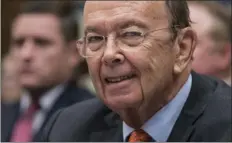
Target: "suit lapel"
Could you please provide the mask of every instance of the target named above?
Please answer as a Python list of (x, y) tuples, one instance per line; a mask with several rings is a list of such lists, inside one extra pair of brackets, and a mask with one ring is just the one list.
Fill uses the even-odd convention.
[(19, 115), (19, 103), (11, 104), (3, 104), (2, 102), (1, 107), (1, 113), (2, 111), (1, 116), (2, 114), (1, 121), (1, 141), (5, 142), (9, 141), (9, 138), (10, 140), (12, 129), (13, 131), (14, 124), (16, 121)]
[(204, 110), (206, 106), (207, 94), (211, 93), (210, 83), (208, 83), (200, 76), (193, 72), (192, 73), (192, 85), (190, 93), (188, 98), (183, 108), (179, 117), (176, 122), (170, 135), (168, 139), (168, 141), (182, 141), (180, 142), (188, 141), (191, 136), (194, 130), (194, 127), (195, 123), (204, 112)]
[(46, 120), (47, 122), (51, 117), (57, 110), (61, 108), (66, 107), (76, 102), (77, 100), (72, 98), (77, 97), (76, 92), (74, 92), (74, 89), (76, 89), (75, 85), (72, 84), (74, 83), (71, 83), (69, 84), (68, 85), (63, 92), (55, 102), (51, 109), (46, 115), (45, 119), (40, 129), (35, 135), (33, 139), (33, 141), (40, 141), (42, 135), (43, 129), (46, 124)]

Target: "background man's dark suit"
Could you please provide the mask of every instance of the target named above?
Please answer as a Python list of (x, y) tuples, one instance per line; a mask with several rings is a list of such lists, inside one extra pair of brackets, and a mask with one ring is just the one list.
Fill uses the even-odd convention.
[[(41, 128), (40, 129), (35, 135), (33, 138), (33, 141), (37, 141), (41, 138), (42, 132), (43, 129), (48, 120), (49, 120), (54, 112), (61, 108), (63, 108), (71, 105), (78, 102), (89, 99), (95, 97), (87, 91), (83, 89), (79, 88), (77, 88), (75, 84), (72, 83), (68, 85), (63, 92), (59, 97), (52, 107), (50, 111), (46, 116)], [(13, 131), (13, 127), (19, 116), (19, 107), (20, 107), (19, 103), (15, 103), (15, 104), (8, 105), (4, 104), (1, 104), (1, 129), (1, 141), (5, 142), (10, 140), (12, 129)]]
[[(193, 78), (191, 90), (189, 97), (170, 135), (167, 141), (220, 141), (225, 134), (231, 134), (231, 130), (227, 130), (231, 127), (231, 89), (224, 83), (204, 76), (200, 76), (195, 73), (192, 73)], [(123, 141), (122, 134), (122, 122), (116, 114), (112, 112), (97, 99), (93, 99), (72, 106), (63, 110), (61, 110), (55, 114), (46, 127), (46, 131), (43, 137), (43, 141), (53, 141), (58, 142), (67, 141)], [(227, 139), (232, 137), (227, 137)]]

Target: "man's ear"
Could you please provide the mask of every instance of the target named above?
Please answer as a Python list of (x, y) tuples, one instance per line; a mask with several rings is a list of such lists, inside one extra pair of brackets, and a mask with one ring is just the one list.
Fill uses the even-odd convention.
[(181, 73), (190, 63), (193, 58), (193, 53), (195, 49), (196, 46), (197, 36), (195, 32), (191, 27), (189, 27), (182, 29), (178, 34), (178, 35), (176, 39), (174, 48), (176, 57), (174, 67), (174, 73), (177, 74)]
[(174, 67), (174, 73), (177, 74), (181, 73), (190, 63), (193, 58), (193, 53), (195, 49), (196, 45), (197, 37), (196, 32), (190, 27), (189, 27), (182, 29), (178, 34), (178, 35), (176, 39), (174, 48), (176, 57)]
[(69, 48), (69, 59), (68, 57), (69, 61), (68, 61), (71, 65), (75, 66), (79, 65), (79, 64), (83, 59), (80, 55), (77, 48), (76, 47), (76, 42), (74, 39), (72, 42), (71, 40), (68, 44), (68, 47), (66, 48)]

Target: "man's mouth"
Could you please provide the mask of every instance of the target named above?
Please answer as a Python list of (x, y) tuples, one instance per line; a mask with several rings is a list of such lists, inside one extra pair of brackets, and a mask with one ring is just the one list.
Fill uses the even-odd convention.
[(137, 75), (135, 74), (129, 74), (127, 75), (115, 77), (111, 77), (105, 78), (105, 82), (108, 84), (117, 83), (125, 80), (129, 80), (135, 77)]
[(23, 74), (29, 74), (33, 73), (33, 70), (31, 69), (22, 69), (21, 72)]

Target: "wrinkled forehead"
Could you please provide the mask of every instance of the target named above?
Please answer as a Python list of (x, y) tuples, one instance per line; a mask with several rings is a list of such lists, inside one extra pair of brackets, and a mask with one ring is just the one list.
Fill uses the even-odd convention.
[(88, 1), (85, 3), (84, 12), (84, 21), (85, 25), (90, 19), (96, 19), (102, 17), (106, 17), (117, 16), (117, 15), (130, 13), (137, 12), (146, 17), (153, 17), (153, 19), (158, 18), (156, 19), (167, 18), (167, 13), (164, 1)]

